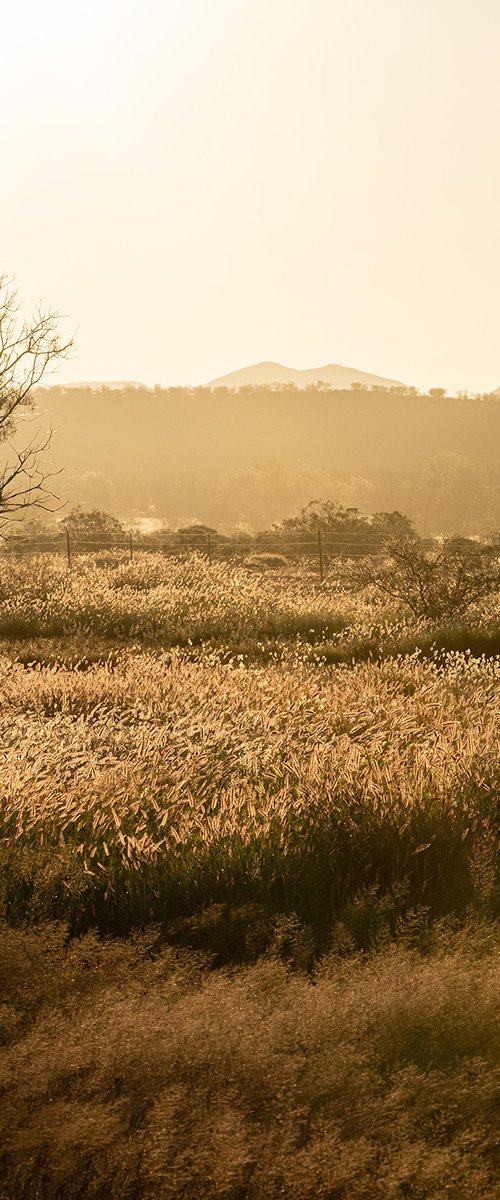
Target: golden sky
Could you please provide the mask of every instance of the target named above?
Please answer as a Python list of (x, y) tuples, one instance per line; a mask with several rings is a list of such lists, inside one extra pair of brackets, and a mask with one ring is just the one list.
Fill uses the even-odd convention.
[(3, 0), (0, 52), (1, 124), (0, 269), (16, 276), (21, 295), (64, 311), (78, 330), (79, 356), (59, 370), (57, 379), (134, 379), (150, 383), (198, 383), (258, 360), (273, 359), (299, 368), (337, 362), (425, 386), (486, 390), (500, 386), (500, 0), (69, 0)]

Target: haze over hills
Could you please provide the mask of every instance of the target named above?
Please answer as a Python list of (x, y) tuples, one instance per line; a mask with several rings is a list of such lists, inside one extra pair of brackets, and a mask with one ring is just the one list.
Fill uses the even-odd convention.
[(401, 386), (401, 381), (382, 377), (360, 370), (336, 364), (328, 364), (321, 367), (299, 370), (273, 362), (261, 362), (212, 380), (207, 386), (215, 388), (224, 387), (235, 388), (258, 384), (270, 385), (292, 383), (301, 388), (320, 382), (328, 383), (331, 388), (341, 390), (350, 387), (352, 383), (358, 383), (388, 387), (393, 386)]
[(431, 532), (500, 529), (500, 479), (497, 449), (500, 439), (500, 404), (497, 398), (420, 394), (403, 386), (361, 389), (307, 386), (289, 391), (274, 385), (247, 385), (235, 390), (227, 387), (155, 388), (130, 386), (121, 388), (53, 387), (39, 392), (38, 418), (43, 429), (54, 430), (50, 450), (51, 470), (64, 469), (58, 484), (60, 497), (121, 516), (152, 512), (174, 526), (195, 519), (215, 526), (245, 524), (260, 529), (293, 514), (311, 499), (330, 499), (371, 512), (397, 509), (414, 518), (420, 531)]

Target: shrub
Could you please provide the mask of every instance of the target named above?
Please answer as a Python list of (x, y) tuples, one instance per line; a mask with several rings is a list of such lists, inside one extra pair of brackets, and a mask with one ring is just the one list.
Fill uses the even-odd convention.
[(417, 537), (392, 538), (386, 543), (387, 555), (385, 561), (369, 571), (371, 579), (382, 592), (407, 604), (416, 618), (447, 619), (461, 616), (474, 604), (498, 590), (500, 583), (499, 557), (496, 548), (457, 538), (449, 539), (439, 551), (428, 551)]
[(253, 554), (246, 558), (244, 565), (248, 567), (278, 569), (289, 566), (289, 561), (284, 555), (273, 553), (262, 552)]

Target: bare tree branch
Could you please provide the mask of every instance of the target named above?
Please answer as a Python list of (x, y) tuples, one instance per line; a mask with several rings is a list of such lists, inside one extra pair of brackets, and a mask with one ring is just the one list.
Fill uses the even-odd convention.
[(500, 583), (500, 570), (498, 556), (494, 548), (465, 542), (459, 539), (450, 539), (439, 552), (428, 553), (418, 538), (390, 539), (386, 544), (385, 560), (369, 564), (365, 571), (368, 580), (384, 593), (406, 604), (417, 618), (446, 619), (462, 616), (473, 603), (498, 590)]
[(18, 295), (11, 278), (4, 274), (0, 276), (0, 442), (7, 446), (6, 462), (0, 464), (0, 527), (11, 520), (13, 515), (32, 507), (53, 511), (58, 499), (47, 484), (58, 473), (50, 470), (42, 457), (50, 445), (52, 431), (33, 437), (21, 451), (8, 441), (17, 432), (20, 422), (33, 407), (33, 393), (49, 368), (70, 355), (74, 345), (73, 337), (64, 342), (58, 331), (61, 315), (51, 310), (44, 311), (40, 304), (30, 319), (21, 319)]

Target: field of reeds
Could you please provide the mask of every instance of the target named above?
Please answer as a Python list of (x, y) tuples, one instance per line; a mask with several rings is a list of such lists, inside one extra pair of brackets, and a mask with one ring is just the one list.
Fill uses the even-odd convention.
[(108, 555), (80, 560), (71, 572), (56, 557), (0, 563), (0, 948), (6, 965), (0, 1009), (5, 1055), (0, 1082), (11, 1108), (0, 1155), (0, 1198), (211, 1197), (229, 1200), (306, 1197), (490, 1200), (494, 1195), (495, 971), (498, 963), (499, 701), (498, 615), (493, 597), (459, 626), (412, 625), (403, 609), (332, 579), (321, 588), (306, 575), (258, 574), (194, 556), (176, 560), (144, 555), (130, 563)]
[(423, 954), (406, 945), (390, 945), (369, 956), (326, 955), (312, 977), (289, 969), (276, 952), (237, 970), (211, 970), (201, 956), (156, 944), (147, 936), (102, 943), (91, 934), (65, 945), (62, 930), (0, 930), (0, 954), (8, 972), (3, 1015), (4, 1048), (0, 1062), (0, 1195), (2, 1199), (77, 1200), (82, 1197), (117, 1200), (280, 1200), (465, 1200), (497, 1200), (498, 1023), (499, 953), (490, 929), (477, 926), (473, 938), (437, 929), (432, 953)]
[(415, 657), (331, 669), (298, 660), (255, 666), (207, 652), (193, 661), (177, 650), (160, 654), (125, 651), (114, 660), (82, 670), (65, 666), (35, 667), (0, 659), (3, 698), (0, 733), (3, 791), (1, 817), (4, 901), (8, 917), (65, 918), (77, 929), (95, 926), (106, 932), (120, 932), (149, 921), (172, 920), (215, 904), (256, 904), (272, 912), (293, 912), (326, 936), (334, 921), (363, 906), (363, 896), (381, 897), (395, 915), (422, 904), (434, 914), (464, 911), (471, 903), (495, 904), (492, 870), (498, 790), (498, 663), (453, 654), (446, 665)]
[(205, 557), (196, 553), (174, 558), (143, 552), (131, 562), (120, 552), (105, 551), (95, 556), (81, 555), (69, 572), (63, 556), (51, 555), (28, 558), (0, 558), (0, 649), (28, 661), (72, 660), (89, 657), (102, 660), (104, 652), (132, 642), (145, 646), (214, 646), (264, 662), (295, 642), (297, 650), (312, 659), (335, 663), (390, 657), (418, 650), (422, 654), (456, 650), (489, 657), (500, 653), (500, 612), (492, 599), (475, 605), (467, 619), (448, 623), (419, 622), (401, 606), (380, 595), (372, 588), (353, 590), (353, 564), (346, 560), (328, 575), (321, 587), (310, 569), (255, 571), (220, 561), (210, 564)]

